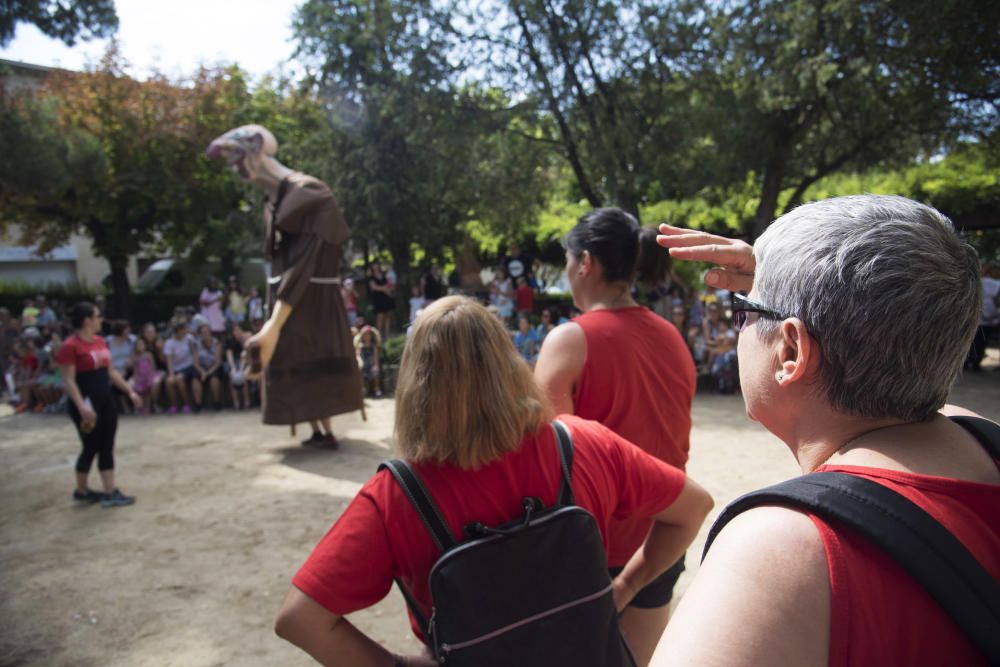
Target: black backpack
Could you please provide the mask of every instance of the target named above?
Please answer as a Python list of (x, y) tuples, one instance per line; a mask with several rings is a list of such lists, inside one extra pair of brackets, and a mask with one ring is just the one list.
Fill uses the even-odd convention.
[(399, 483), (442, 553), (428, 575), (433, 605), (432, 617), (427, 621), (400, 580), (396, 579), (413, 615), (425, 633), (439, 662), (461, 666), (547, 667), (564, 665), (606, 667), (636, 665), (620, 630), (601, 536), (594, 516), (574, 503), (571, 481), (573, 449), (571, 436), (563, 423), (553, 422), (560, 455), (562, 478), (556, 506), (545, 508), (537, 497), (523, 499), (524, 516), (495, 528), (476, 523), (465, 526), (466, 541), (456, 541), (425, 486), (406, 462), (398, 459), (383, 462), (378, 469), (387, 468)]
[[(912, 576), (941, 606), (992, 665), (1000, 665), (1000, 585), (953, 534), (916, 504), (881, 484), (845, 473), (822, 472), (805, 475), (745, 495), (730, 503), (719, 516), (710, 530), (702, 556), (703, 560), (717, 535), (728, 522), (742, 512), (759, 505), (782, 505), (804, 509), (822, 518), (852, 528), (882, 550)], [(1000, 459), (1000, 426), (982, 418), (952, 417), (953, 421), (961, 425), (976, 437), (993, 458)]]

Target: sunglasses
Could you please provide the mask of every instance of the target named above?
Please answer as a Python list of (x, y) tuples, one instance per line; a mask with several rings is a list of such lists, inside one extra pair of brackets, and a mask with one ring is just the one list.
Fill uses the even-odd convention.
[(732, 320), (735, 328), (738, 332), (743, 330), (749, 324), (750, 314), (755, 313), (760, 317), (777, 320), (783, 320), (787, 318), (786, 316), (755, 302), (736, 292), (731, 292), (731, 302)]

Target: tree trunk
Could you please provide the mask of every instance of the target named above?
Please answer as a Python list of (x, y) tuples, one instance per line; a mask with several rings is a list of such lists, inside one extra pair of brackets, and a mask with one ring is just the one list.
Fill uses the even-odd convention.
[(417, 284), (413, 282), (410, 265), (411, 260), (410, 251), (410, 245), (408, 241), (401, 240), (389, 244), (388, 248), (392, 256), (393, 268), (396, 273), (397, 280), (396, 291), (396, 319), (403, 324), (401, 331), (405, 332), (409, 317), (409, 301), (413, 284), (419, 285), (419, 276)]
[(765, 164), (763, 180), (760, 199), (751, 232), (751, 238), (756, 239), (764, 232), (767, 226), (774, 218), (778, 200), (782, 187), (790, 149), (790, 145), (786, 143), (777, 147), (772, 155)]
[(109, 259), (111, 274), (112, 293), (108, 304), (111, 317), (119, 319), (129, 319), (130, 313), (129, 284), (127, 272), (128, 257), (122, 256), (117, 256)]

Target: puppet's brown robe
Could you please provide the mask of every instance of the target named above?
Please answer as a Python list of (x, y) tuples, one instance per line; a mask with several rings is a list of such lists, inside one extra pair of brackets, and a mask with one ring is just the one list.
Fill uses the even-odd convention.
[(265, 397), (263, 409), (263, 424), (289, 425), (361, 409), (363, 400), (360, 374), (357, 366), (350, 329), (340, 291), (339, 274), (343, 244), (351, 234), (334, 196), (323, 182), (305, 174), (292, 173), (281, 182), (275, 202), (265, 212), (267, 255), (271, 261), (270, 305), (279, 299), (293, 308), (282, 328), (272, 359), (265, 372)]

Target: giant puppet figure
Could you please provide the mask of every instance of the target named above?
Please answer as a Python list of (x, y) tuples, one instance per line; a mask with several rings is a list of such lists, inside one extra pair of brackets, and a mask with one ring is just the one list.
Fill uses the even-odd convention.
[(278, 144), (270, 131), (256, 124), (233, 129), (212, 141), (207, 150), (208, 157), (224, 158), (241, 179), (263, 190), (268, 199), (265, 210), (265, 254), (272, 264), (269, 291), (270, 316), (260, 331), (247, 342), (248, 349), (258, 348), (265, 384), (263, 423), (294, 426), (297, 422), (324, 420), (329, 442), (337, 444), (329, 430), (327, 417), (363, 408), (362, 384), (354, 353), (351, 334), (340, 289), (341, 246), (351, 233), (334, 196), (325, 184), (314, 177), (293, 171), (275, 160)]

